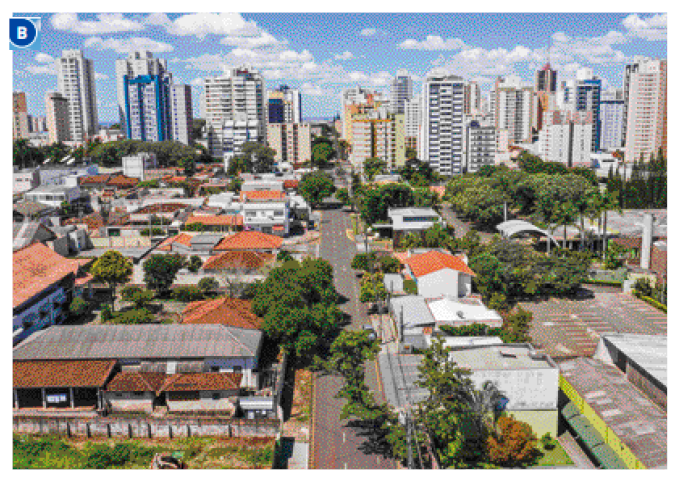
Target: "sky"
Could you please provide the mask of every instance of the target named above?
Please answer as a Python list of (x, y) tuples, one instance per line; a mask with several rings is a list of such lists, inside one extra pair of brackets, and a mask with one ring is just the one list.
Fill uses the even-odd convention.
[(18, 13), (14, 16), (42, 17), (41, 51), (13, 52), (14, 90), (26, 92), (29, 114), (44, 115), (44, 95), (57, 87), (54, 59), (65, 49), (81, 49), (94, 63), (100, 122), (117, 122), (115, 74), (115, 61), (135, 50), (149, 50), (157, 57), (166, 59), (176, 83), (191, 84), (196, 118), (200, 116), (199, 101), (203, 78), (218, 75), (226, 68), (247, 65), (259, 70), (265, 78), (266, 87), (272, 89), (282, 84), (302, 90), (303, 118), (332, 117), (340, 111), (340, 96), (343, 89), (357, 85), (387, 92), (398, 69), (407, 69), (415, 80), (414, 89), (419, 92), (426, 74), (436, 69), (479, 82), (483, 91), (488, 91), (496, 76), (515, 74), (532, 83), (536, 71), (549, 60), (558, 73), (558, 81), (572, 79), (579, 68), (590, 67), (606, 87), (621, 87), (625, 64), (638, 55), (666, 58), (667, 54), (667, 13), (562, 14), (557, 13), (447, 14), (408, 13), (404, 14), (201, 13), (197, 14), (131, 13), (78, 14), (74, 13)]

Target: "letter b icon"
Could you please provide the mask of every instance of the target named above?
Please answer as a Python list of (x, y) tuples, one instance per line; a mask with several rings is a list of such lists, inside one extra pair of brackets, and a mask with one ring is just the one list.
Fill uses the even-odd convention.
[(20, 17), (10, 18), (10, 47), (13, 49), (40, 48), (34, 44), (39, 35), (39, 31), (32, 18)]

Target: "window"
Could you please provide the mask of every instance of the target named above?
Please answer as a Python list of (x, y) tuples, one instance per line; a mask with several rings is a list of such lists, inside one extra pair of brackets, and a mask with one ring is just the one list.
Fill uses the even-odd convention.
[(136, 396), (140, 396), (144, 395), (144, 392), (142, 391), (135, 391), (134, 394)]
[(221, 394), (218, 392), (213, 392), (212, 395), (212, 399), (213, 401), (217, 401), (221, 400)]
[(242, 373), (242, 366), (239, 366), (237, 365), (233, 367), (233, 372), (236, 373)]
[(213, 372), (219, 372), (219, 367), (215, 366), (211, 366), (213, 367), (210, 367), (210, 371)]

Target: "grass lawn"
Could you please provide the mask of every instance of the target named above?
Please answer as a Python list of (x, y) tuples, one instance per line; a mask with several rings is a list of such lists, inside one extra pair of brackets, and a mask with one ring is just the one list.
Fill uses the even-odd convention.
[(561, 446), (557, 440), (555, 440), (555, 446), (553, 450), (546, 450), (542, 447), (542, 452), (545, 454), (539, 460), (537, 464), (539, 466), (562, 466), (573, 465), (573, 461), (571, 460), (569, 456), (566, 452)]
[(51, 436), (35, 436), (14, 434), (14, 458), (13, 465), (15, 469), (148, 469), (154, 454), (161, 452), (183, 452), (183, 459), (189, 469), (268, 469), (272, 467), (275, 443), (274, 438), (235, 438), (201, 437), (170, 440), (80, 439)]

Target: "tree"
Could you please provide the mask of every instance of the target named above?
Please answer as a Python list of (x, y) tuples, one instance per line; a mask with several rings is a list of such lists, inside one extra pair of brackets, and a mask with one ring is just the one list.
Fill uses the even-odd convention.
[(200, 269), (203, 263), (200, 257), (196, 255), (192, 255), (189, 259), (188, 266), (187, 265), (188, 270), (192, 273), (197, 273)]
[(136, 309), (142, 308), (150, 302), (154, 297), (154, 292), (147, 290), (143, 290), (139, 288), (131, 286), (126, 286), (121, 292), (121, 296), (124, 301), (128, 302), (133, 304)]
[(417, 151), (414, 149), (410, 147), (407, 147), (405, 153), (406, 159), (409, 160), (415, 159), (417, 156)]
[(541, 453), (537, 448), (538, 442), (536, 435), (527, 423), (515, 420), (513, 415), (499, 417), (497, 424), (498, 430), (490, 434), (487, 440), (489, 458), (491, 462), (503, 467), (525, 467), (534, 463)]
[(351, 265), (351, 269), (359, 270), (367, 272), (371, 272), (371, 263), (375, 269), (377, 266), (377, 255), (372, 252), (368, 253), (360, 253), (356, 254), (352, 260)]
[(133, 272), (133, 266), (131, 261), (119, 252), (114, 250), (109, 250), (96, 260), (91, 269), (90, 272), (97, 281), (107, 284), (110, 288), (111, 298), (111, 306), (115, 311), (115, 290), (118, 285), (128, 283), (132, 276)]
[(377, 158), (369, 158), (364, 161), (363, 166), (363, 170), (366, 177), (370, 182), (374, 179), (375, 175), (384, 173), (387, 167), (387, 162), (381, 159)]
[(245, 142), (241, 147), (241, 154), (248, 159), (253, 173), (266, 173), (274, 171), (274, 160), (277, 152), (265, 145), (254, 142)]
[(400, 261), (395, 257), (387, 255), (379, 258), (379, 262), (380, 270), (384, 273), (398, 273), (401, 271), (402, 265)]
[(385, 300), (387, 297), (387, 292), (383, 280), (383, 275), (380, 271), (373, 274), (367, 273), (362, 279), (360, 287), (360, 302), (365, 303), (377, 302)]
[(335, 195), (338, 200), (344, 205), (348, 205), (351, 204), (351, 200), (347, 188), (341, 188), (336, 191)]
[(312, 152), (311, 161), (312, 167), (320, 168), (325, 166), (329, 161), (335, 157), (335, 151), (331, 143), (321, 142), (316, 142), (312, 147)]
[(70, 313), (76, 316), (82, 316), (87, 312), (90, 304), (81, 297), (79, 296), (74, 298), (72, 302), (70, 303), (69, 308)]
[(248, 264), (243, 261), (236, 261), (228, 267), (221, 269), (216, 275), (221, 285), (225, 287), (229, 297), (234, 298), (241, 298), (243, 295), (247, 287), (252, 281), (253, 270)]
[(335, 187), (331, 178), (326, 173), (320, 172), (314, 172), (305, 175), (299, 183), (298, 190), (307, 203), (314, 209), (320, 205), (324, 199), (332, 195), (335, 190)]
[(355, 190), (357, 207), (363, 219), (369, 224), (373, 224), (387, 219), (388, 209), (392, 208), (413, 206), (414, 202), (414, 192), (408, 185), (391, 183), (380, 186), (376, 186), (364, 187), (359, 190)]
[(178, 273), (186, 264), (184, 257), (176, 253), (174, 254), (158, 254), (152, 255), (143, 263), (144, 277), (144, 281), (149, 289), (156, 291), (160, 296), (168, 293)]
[(199, 281), (197, 285), (199, 289), (202, 293), (207, 294), (217, 291), (219, 288), (219, 282), (215, 278), (211, 277), (204, 277)]
[(294, 259), (292, 255), (286, 250), (281, 250), (277, 253), (276, 260), (276, 261), (284, 263), (288, 261), (293, 261)]

